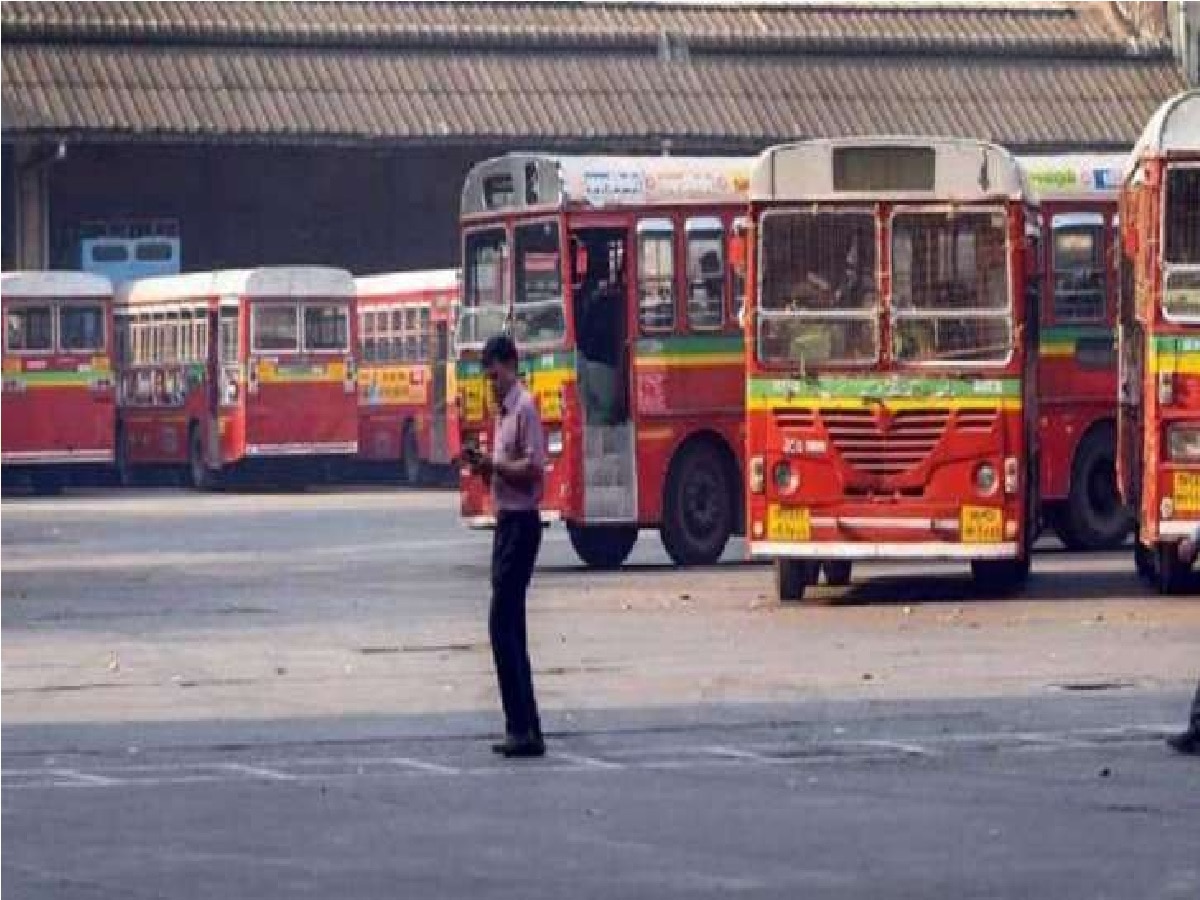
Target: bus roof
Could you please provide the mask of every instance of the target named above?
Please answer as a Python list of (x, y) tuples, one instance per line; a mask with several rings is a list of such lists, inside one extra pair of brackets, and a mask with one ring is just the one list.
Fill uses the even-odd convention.
[(1135, 146), (1125, 176), (1131, 175), (1143, 158), (1150, 156), (1164, 156), (1176, 153), (1200, 153), (1200, 89), (1190, 89), (1174, 96), (1165, 102), (1153, 115)]
[(461, 209), (463, 216), (536, 208), (562, 208), (575, 205), (594, 207), (662, 205), (685, 203), (745, 203), (752, 157), (586, 156), (567, 156), (527, 153), (514, 153), (480, 162), (469, 171), (463, 187)]
[(1123, 172), (1128, 160), (1127, 154), (1066, 154), (1052, 155), (1020, 156), (1018, 162), (1024, 172), (1027, 183), (1040, 200), (1067, 199), (1115, 199), (1120, 187)]
[(305, 297), (323, 298), (336, 297), (350, 297), (354, 295), (354, 280), (348, 271), (338, 268), (319, 266), (280, 266), (250, 269), (197, 272), (138, 279), (122, 285), (119, 292), (120, 303), (132, 305), (155, 303), (183, 299), (233, 296), (254, 298)]
[(460, 283), (460, 274), (458, 269), (429, 270), (383, 273), (356, 278), (354, 283), (358, 296), (387, 296), (407, 293), (457, 290)]
[(0, 295), (13, 297), (50, 298), (112, 297), (114, 293), (113, 285), (108, 278), (87, 272), (75, 271), (22, 271), (18, 272), (0, 273)]
[(883, 198), (940, 201), (964, 201), (999, 198), (1026, 199), (1030, 192), (1017, 161), (1004, 147), (972, 139), (902, 136), (873, 136), (869, 137), (810, 140), (774, 146), (763, 151), (756, 160), (751, 174), (750, 197), (756, 200), (873, 200)]

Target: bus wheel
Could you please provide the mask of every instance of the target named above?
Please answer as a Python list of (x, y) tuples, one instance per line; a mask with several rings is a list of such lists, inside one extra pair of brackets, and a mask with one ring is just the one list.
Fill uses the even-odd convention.
[(31, 474), (31, 486), (34, 494), (40, 496), (55, 496), (61, 494), (63, 490), (63, 482), (59, 473), (48, 471), (38, 471)]
[(1026, 553), (1022, 558), (997, 560), (971, 560), (971, 571), (977, 587), (1003, 596), (1019, 592), (1026, 584), (1030, 571), (1030, 556)]
[(217, 488), (219, 479), (216, 473), (208, 467), (205, 457), (203, 438), (199, 426), (193, 425), (189, 432), (189, 470), (192, 488), (199, 491), (209, 491)]
[(134, 486), (135, 481), (135, 475), (129, 455), (128, 437), (123, 428), (118, 428), (115, 436), (114, 461), (115, 476), (119, 486), (124, 487)]
[(1178, 548), (1175, 543), (1161, 542), (1157, 546), (1157, 555), (1155, 571), (1156, 579), (1156, 586), (1159, 593), (1165, 595), (1177, 594), (1181, 592), (1190, 568), (1178, 559)]
[(829, 586), (844, 587), (851, 583), (852, 573), (852, 562), (848, 560), (826, 560), (822, 565), (826, 582)]
[(1111, 426), (1100, 426), (1089, 432), (1079, 447), (1073, 464), (1070, 490), (1058, 532), (1061, 539), (1072, 550), (1095, 551), (1113, 549), (1124, 543), (1132, 527), (1132, 520), (1121, 500), (1118, 489), (1115, 466), (1115, 437)]
[(774, 561), (774, 573), (778, 603), (793, 603), (802, 601), (807, 587), (817, 582), (820, 570), (820, 563), (808, 560), (778, 559)]
[(721, 556), (734, 527), (736, 489), (730, 478), (729, 466), (721, 452), (711, 443), (697, 442), (685, 447), (672, 463), (667, 481), (661, 537), (668, 554), (677, 566), (714, 564)]
[(1134, 561), (1136, 573), (1141, 580), (1149, 584), (1155, 584), (1157, 570), (1153, 550), (1142, 543), (1139, 539), (1135, 537), (1134, 550)]
[(609, 570), (619, 568), (628, 557), (638, 538), (638, 530), (636, 526), (588, 526), (568, 524), (567, 528), (570, 541), (576, 553), (588, 568)]
[(417, 485), (421, 483), (424, 474), (423, 467), (420, 457), (416, 431), (412, 423), (408, 422), (404, 427), (402, 440), (401, 461), (401, 467), (403, 479), (408, 485)]

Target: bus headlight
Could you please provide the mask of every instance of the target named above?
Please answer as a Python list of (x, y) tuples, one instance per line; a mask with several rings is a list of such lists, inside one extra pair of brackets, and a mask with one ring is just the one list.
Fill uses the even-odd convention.
[(1004, 461), (1004, 492), (1009, 495), (1014, 495), (1018, 493), (1020, 486), (1020, 471), (1019, 462), (1016, 457), (1006, 457)]
[(1177, 424), (1169, 426), (1167, 434), (1168, 455), (1169, 461), (1188, 463), (1200, 462), (1200, 425), (1188, 424)]
[(554, 455), (561, 454), (564, 446), (563, 435), (561, 430), (556, 429), (549, 431), (547, 438), (547, 448), (549, 453)]
[(976, 468), (974, 482), (977, 493), (981, 496), (989, 496), (994, 493), (998, 485), (998, 479), (997, 472), (994, 466), (990, 463), (985, 462), (981, 464)]
[(1164, 497), (1160, 502), (1160, 510), (1161, 518), (1165, 519), (1169, 519), (1173, 518), (1175, 510), (1175, 505), (1173, 499), (1170, 497)]
[(749, 469), (749, 486), (752, 493), (761, 494), (765, 492), (765, 466), (764, 459), (760, 456), (751, 457)]
[(788, 461), (782, 459), (773, 466), (773, 480), (776, 490), (781, 494), (790, 494), (795, 491), (798, 486), (798, 476)]

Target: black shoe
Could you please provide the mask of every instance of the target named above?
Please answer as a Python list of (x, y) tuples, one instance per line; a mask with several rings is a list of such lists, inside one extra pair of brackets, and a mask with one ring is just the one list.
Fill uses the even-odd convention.
[(1194, 730), (1189, 730), (1182, 733), (1168, 737), (1166, 741), (1171, 748), (1180, 754), (1200, 756), (1200, 731)]
[(493, 745), (492, 750), (496, 753), (506, 758), (534, 758), (544, 756), (546, 751), (543, 738), (535, 733), (519, 738), (507, 736), (504, 742)]

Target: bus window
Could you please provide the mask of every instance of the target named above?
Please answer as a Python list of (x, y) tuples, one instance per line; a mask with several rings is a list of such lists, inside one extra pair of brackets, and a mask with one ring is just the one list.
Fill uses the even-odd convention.
[(1006, 219), (1002, 212), (960, 212), (953, 216), (939, 212), (898, 212), (893, 219), (892, 255), (893, 263), (893, 353), (897, 361), (915, 364), (952, 364), (1002, 362), (1010, 358), (1012, 339), (1006, 258)]
[(1200, 319), (1200, 166), (1170, 166), (1167, 177), (1164, 220), (1165, 236), (1163, 302), (1164, 312), (1168, 317), (1193, 321)]
[(297, 309), (294, 305), (263, 304), (254, 306), (252, 321), (252, 349), (256, 351), (281, 351), (294, 352), (299, 349), (298, 320)]
[(671, 330), (675, 324), (673, 226), (670, 220), (664, 219), (640, 220), (638, 224), (638, 256), (639, 326), (644, 331), (649, 332)]
[(1074, 322), (1101, 322), (1105, 320), (1106, 276), (1103, 254), (1104, 217), (1099, 214), (1058, 214), (1052, 219), (1054, 288), (1053, 309), (1055, 320), (1061, 323)]
[(64, 305), (59, 308), (59, 328), (61, 349), (66, 352), (85, 352), (102, 350), (105, 345), (104, 311), (99, 305)]
[(508, 318), (505, 260), (507, 255), (507, 240), (503, 228), (492, 228), (467, 234), (465, 242), (465, 263), (463, 304), (461, 312), (461, 340), (468, 344), (481, 344), (489, 337), (504, 331)]
[(685, 226), (687, 237), (687, 262), (688, 296), (687, 316), (689, 330), (712, 330), (721, 328), (724, 319), (725, 295), (724, 234), (720, 218), (698, 218), (688, 220)]
[(347, 307), (340, 305), (325, 305), (309, 304), (304, 306), (304, 349), (308, 351), (323, 352), (343, 352), (349, 349), (349, 327)]
[(48, 306), (10, 307), (6, 317), (6, 350), (22, 352), (33, 352), (52, 351), (54, 346), (52, 309)]
[[(238, 363), (240, 355), (240, 348), (238, 310), (228, 308), (220, 310), (219, 331), (218, 335), (220, 360), (223, 364), (232, 365)], [(207, 347), (204, 356), (208, 358)]]
[(519, 226), (515, 229), (516, 271), (515, 336), (519, 342), (538, 343), (553, 343), (561, 340), (565, 332), (565, 319), (561, 267), (559, 226), (557, 222), (537, 222)]
[(878, 357), (877, 291), (875, 253), (875, 218), (871, 211), (784, 211), (763, 216), (760, 256), (763, 275), (761, 310), (758, 318), (760, 359), (764, 362), (842, 364), (874, 362)]

